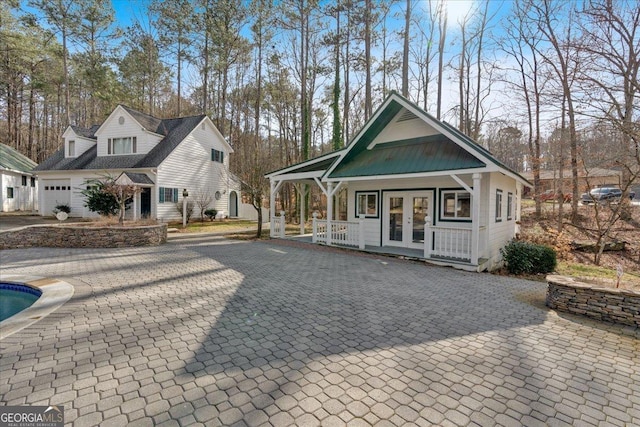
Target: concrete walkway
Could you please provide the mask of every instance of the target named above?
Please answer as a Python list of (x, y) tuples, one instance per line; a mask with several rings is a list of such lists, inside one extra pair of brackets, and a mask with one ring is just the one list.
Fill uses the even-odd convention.
[(544, 308), (544, 284), (485, 274), (470, 273), (328, 248), (310, 248), (286, 241), (242, 242), (209, 236), (176, 239), (161, 247), (102, 250), (36, 249), (0, 251), (1, 273), (56, 277), (75, 285), (74, 297), (56, 312), (0, 342), (0, 405), (64, 405), (67, 423), (75, 426), (164, 425), (411, 425), (640, 425), (640, 340), (638, 331), (558, 314)]

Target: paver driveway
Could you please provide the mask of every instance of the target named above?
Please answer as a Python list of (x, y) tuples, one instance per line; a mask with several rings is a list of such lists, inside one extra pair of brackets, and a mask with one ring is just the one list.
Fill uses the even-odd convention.
[(485, 274), (468, 273), (386, 258), (357, 255), (338, 250), (299, 248), (276, 242), (240, 242), (208, 237), (173, 241), (159, 248), (92, 250), (46, 249), (13, 250), (0, 252), (2, 272), (65, 278), (77, 287), (73, 299), (49, 317), (1, 342), (0, 404), (65, 404), (66, 418), (75, 425), (229, 425), (235, 423), (253, 425), (469, 425), (621, 425), (640, 424), (640, 341), (636, 331), (558, 315), (543, 307), (544, 284)]

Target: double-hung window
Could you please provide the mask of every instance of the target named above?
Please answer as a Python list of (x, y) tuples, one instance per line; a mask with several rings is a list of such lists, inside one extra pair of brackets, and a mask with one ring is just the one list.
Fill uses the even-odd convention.
[(366, 217), (378, 217), (378, 192), (356, 192), (356, 216), (363, 215)]
[(507, 220), (512, 220), (513, 218), (513, 193), (509, 192), (508, 191), (507, 200)]
[(471, 219), (471, 196), (469, 192), (457, 190), (445, 190), (441, 192), (441, 218), (444, 220), (467, 220)]
[(178, 203), (178, 188), (173, 188), (159, 187), (159, 203)]
[(123, 137), (119, 138), (108, 138), (108, 155), (114, 155), (133, 154), (137, 153), (137, 137)]
[(496, 190), (495, 207), (495, 221), (497, 222), (501, 222), (502, 220), (502, 210), (503, 194), (502, 190), (498, 189)]
[(68, 157), (75, 157), (75, 140), (71, 140), (69, 141), (68, 142)]

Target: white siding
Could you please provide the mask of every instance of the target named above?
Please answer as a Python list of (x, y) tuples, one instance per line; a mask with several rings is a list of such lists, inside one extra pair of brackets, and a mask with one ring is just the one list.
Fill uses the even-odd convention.
[[(97, 143), (93, 140), (77, 136), (73, 133), (65, 138), (65, 157), (79, 157), (83, 153), (95, 145)], [(73, 141), (71, 140), (75, 141), (75, 156), (69, 156), (69, 141)]]
[[(0, 211), (4, 212), (19, 211), (30, 211), (37, 210), (37, 179), (36, 182), (36, 187), (31, 187), (31, 175), (12, 171), (2, 170), (0, 173), (0, 180), (1, 184), (0, 189)], [(7, 198), (7, 187), (13, 188), (13, 199)], [(27, 176), (27, 186), (22, 185), (22, 176)]]
[[(131, 137), (137, 137), (137, 152), (134, 154), (147, 154), (163, 137), (143, 130), (142, 126), (127, 113), (122, 109), (118, 108), (101, 127), (99, 133), (97, 142), (98, 144), (98, 156), (108, 156), (108, 138)], [(123, 117), (124, 121), (123, 124), (119, 124), (119, 117)]]
[[(507, 220), (507, 201), (509, 192), (513, 193), (514, 197), (514, 203), (518, 203), (519, 199), (519, 194), (516, 198), (516, 181), (499, 173), (491, 173), (489, 176), (485, 175), (486, 185), (483, 182), (483, 187), (487, 188), (488, 192), (487, 197), (482, 199), (489, 201), (486, 205), (489, 213), (487, 217), (487, 243), (486, 250), (482, 257), (489, 259), (492, 265), (499, 263), (502, 258), (499, 250), (515, 236), (517, 215), (515, 209), (512, 220)], [(496, 189), (502, 190), (503, 199), (502, 204), (502, 221), (496, 223)]]
[[(229, 214), (228, 207), (228, 193), (231, 180), (228, 171), (229, 155), (224, 144), (207, 125), (203, 131), (199, 125), (162, 163), (158, 168), (158, 179), (155, 191), (157, 199), (159, 187), (179, 188), (179, 200), (182, 201), (182, 192), (185, 188), (189, 191), (190, 198), (194, 199), (200, 194), (209, 194), (213, 197), (217, 191), (222, 195), (219, 200), (213, 199), (209, 207), (224, 213), (225, 217)], [(174, 220), (180, 220), (181, 216), (173, 203), (159, 203), (157, 218), (163, 221)], [(211, 160), (211, 148), (225, 152), (223, 164)], [(194, 215), (197, 215), (197, 204), (194, 208)]]
[[(380, 246), (381, 242), (381, 231), (382, 227), (384, 191), (425, 190), (433, 190), (432, 215), (434, 219), (434, 225), (438, 225), (439, 199), (439, 189), (450, 188), (460, 188), (460, 185), (454, 180), (446, 175), (441, 177), (419, 178), (388, 180), (357, 181), (348, 183), (348, 220), (353, 221), (357, 220), (355, 213), (355, 193), (363, 191), (379, 191), (378, 209), (379, 218), (369, 218), (365, 219), (365, 244), (369, 245)], [(472, 183), (470, 176), (463, 176), (464, 181), (469, 185)], [(461, 223), (457, 223), (462, 228), (470, 228), (470, 223)], [(453, 223), (441, 221), (442, 224), (450, 225)]]
[[(54, 207), (51, 203), (47, 203), (42, 183), (51, 180), (68, 180), (71, 187), (69, 205), (71, 209), (70, 216), (88, 218), (98, 217), (99, 215), (85, 207), (85, 196), (80, 192), (86, 188), (86, 182), (93, 179), (100, 179), (109, 176), (115, 178), (120, 175), (122, 171), (114, 170), (110, 171), (89, 171), (57, 172), (40, 172), (39, 178), (41, 182), (39, 186), (39, 201), (41, 208), (39, 213), (43, 216), (50, 216)], [(145, 173), (153, 180), (153, 173), (149, 170), (136, 170), (137, 173)], [(152, 208), (152, 218), (154, 215), (154, 197), (152, 193), (152, 198), (151, 202)]]
[(423, 121), (418, 119), (412, 119), (414, 120), (409, 120), (398, 123), (391, 123), (373, 140), (373, 144), (396, 141), (401, 140), (432, 135), (439, 133)]

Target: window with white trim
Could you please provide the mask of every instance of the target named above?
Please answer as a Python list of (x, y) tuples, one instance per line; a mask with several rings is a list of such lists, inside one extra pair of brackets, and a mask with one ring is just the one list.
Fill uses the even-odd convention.
[(159, 203), (178, 203), (178, 188), (173, 188), (159, 187)]
[(378, 192), (356, 192), (356, 216), (363, 215), (366, 217), (378, 217)]
[(109, 138), (108, 141), (108, 151), (107, 149), (109, 155), (116, 155), (137, 154), (137, 137), (122, 137), (120, 138)]
[(458, 190), (446, 190), (441, 192), (441, 219), (454, 220), (462, 219), (467, 220), (471, 219), (471, 197), (470, 192)]
[(14, 188), (12, 187), (7, 187), (7, 199), (13, 199), (14, 197)]
[(495, 207), (495, 221), (497, 222), (501, 222), (502, 220), (502, 208), (503, 194), (502, 190), (498, 189), (496, 190)]
[(507, 200), (507, 220), (512, 220), (513, 218), (513, 193), (509, 192), (508, 191)]
[(22, 186), (27, 186), (27, 177), (26, 175), (22, 175), (21, 178)]
[(75, 140), (71, 140), (69, 141), (68, 142), (68, 157), (75, 157)]

